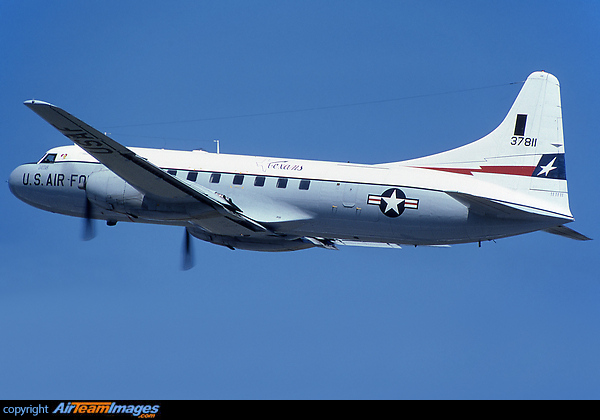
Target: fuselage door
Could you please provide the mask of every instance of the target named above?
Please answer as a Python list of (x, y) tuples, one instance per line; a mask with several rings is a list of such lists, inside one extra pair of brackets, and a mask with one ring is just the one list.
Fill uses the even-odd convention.
[(341, 185), (343, 189), (342, 196), (342, 203), (344, 207), (348, 208), (352, 208), (356, 205), (357, 188), (357, 184), (345, 183)]

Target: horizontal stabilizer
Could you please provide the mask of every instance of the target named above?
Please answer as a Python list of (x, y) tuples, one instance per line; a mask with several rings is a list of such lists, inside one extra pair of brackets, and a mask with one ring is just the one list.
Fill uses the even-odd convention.
[(593, 240), (590, 238), (563, 225), (552, 227), (553, 228), (544, 229), (544, 231), (553, 234), (580, 241), (584, 241)]
[(548, 210), (537, 207), (530, 206), (493, 199), (454, 191), (446, 191), (447, 194), (463, 204), (473, 213), (483, 216), (489, 216), (503, 218), (528, 219), (537, 216), (544, 216), (565, 219), (572, 221), (572, 217)]
[(476, 196), (469, 194), (457, 192), (451, 192), (447, 191), (446, 193), (467, 207), (472, 212), (482, 216), (489, 216), (503, 218), (507, 218), (511, 217), (522, 218), (528, 217), (530, 213), (515, 208), (488, 198)]

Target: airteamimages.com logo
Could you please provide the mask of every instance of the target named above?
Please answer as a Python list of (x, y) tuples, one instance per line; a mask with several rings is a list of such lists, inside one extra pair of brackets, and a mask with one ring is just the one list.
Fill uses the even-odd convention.
[(62, 402), (51, 412), (55, 414), (130, 414), (139, 418), (155, 418), (157, 413), (159, 413), (160, 405), (143, 405), (121, 404), (114, 402)]
[(108, 415), (112, 417), (116, 415), (127, 415), (142, 419), (155, 418), (160, 414), (161, 405), (157, 404), (140, 404), (129, 402), (99, 401), (58, 402), (54, 401), (43, 404), (25, 406), (16, 404), (6, 405), (2, 408), (3, 415), (11, 415), (19, 417), (44, 416), (50, 415), (54, 417), (59, 416), (81, 416)]

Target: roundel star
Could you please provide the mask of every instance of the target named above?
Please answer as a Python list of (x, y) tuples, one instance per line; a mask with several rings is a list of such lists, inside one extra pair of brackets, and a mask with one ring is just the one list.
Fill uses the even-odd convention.
[(406, 197), (398, 197), (397, 190), (398, 189), (394, 189), (390, 197), (386, 197), (382, 196), (382, 200), (386, 205), (384, 213), (389, 213), (387, 212), (392, 211), (398, 215), (401, 213), (398, 207), (399, 205), (404, 203)]
[(367, 204), (378, 206), (380, 210), (385, 216), (393, 218), (400, 216), (407, 208), (416, 210), (419, 206), (419, 199), (413, 198), (407, 198), (404, 192), (397, 188), (389, 188), (380, 195), (369, 194), (367, 200)]
[(405, 194), (399, 189), (394, 188), (386, 191), (381, 195), (380, 209), (386, 216), (391, 217), (397, 217), (401, 215), (404, 211), (406, 198)]

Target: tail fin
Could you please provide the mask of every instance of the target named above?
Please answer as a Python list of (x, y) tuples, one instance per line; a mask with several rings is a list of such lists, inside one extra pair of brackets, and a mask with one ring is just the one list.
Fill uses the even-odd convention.
[(474, 176), (490, 183), (526, 194), (537, 202), (544, 202), (555, 212), (572, 219), (568, 201), (560, 92), (560, 86), (556, 77), (546, 72), (534, 72), (528, 77), (505, 119), (494, 131), (477, 141), (449, 151), (421, 158), (400, 162), (400, 165)]

